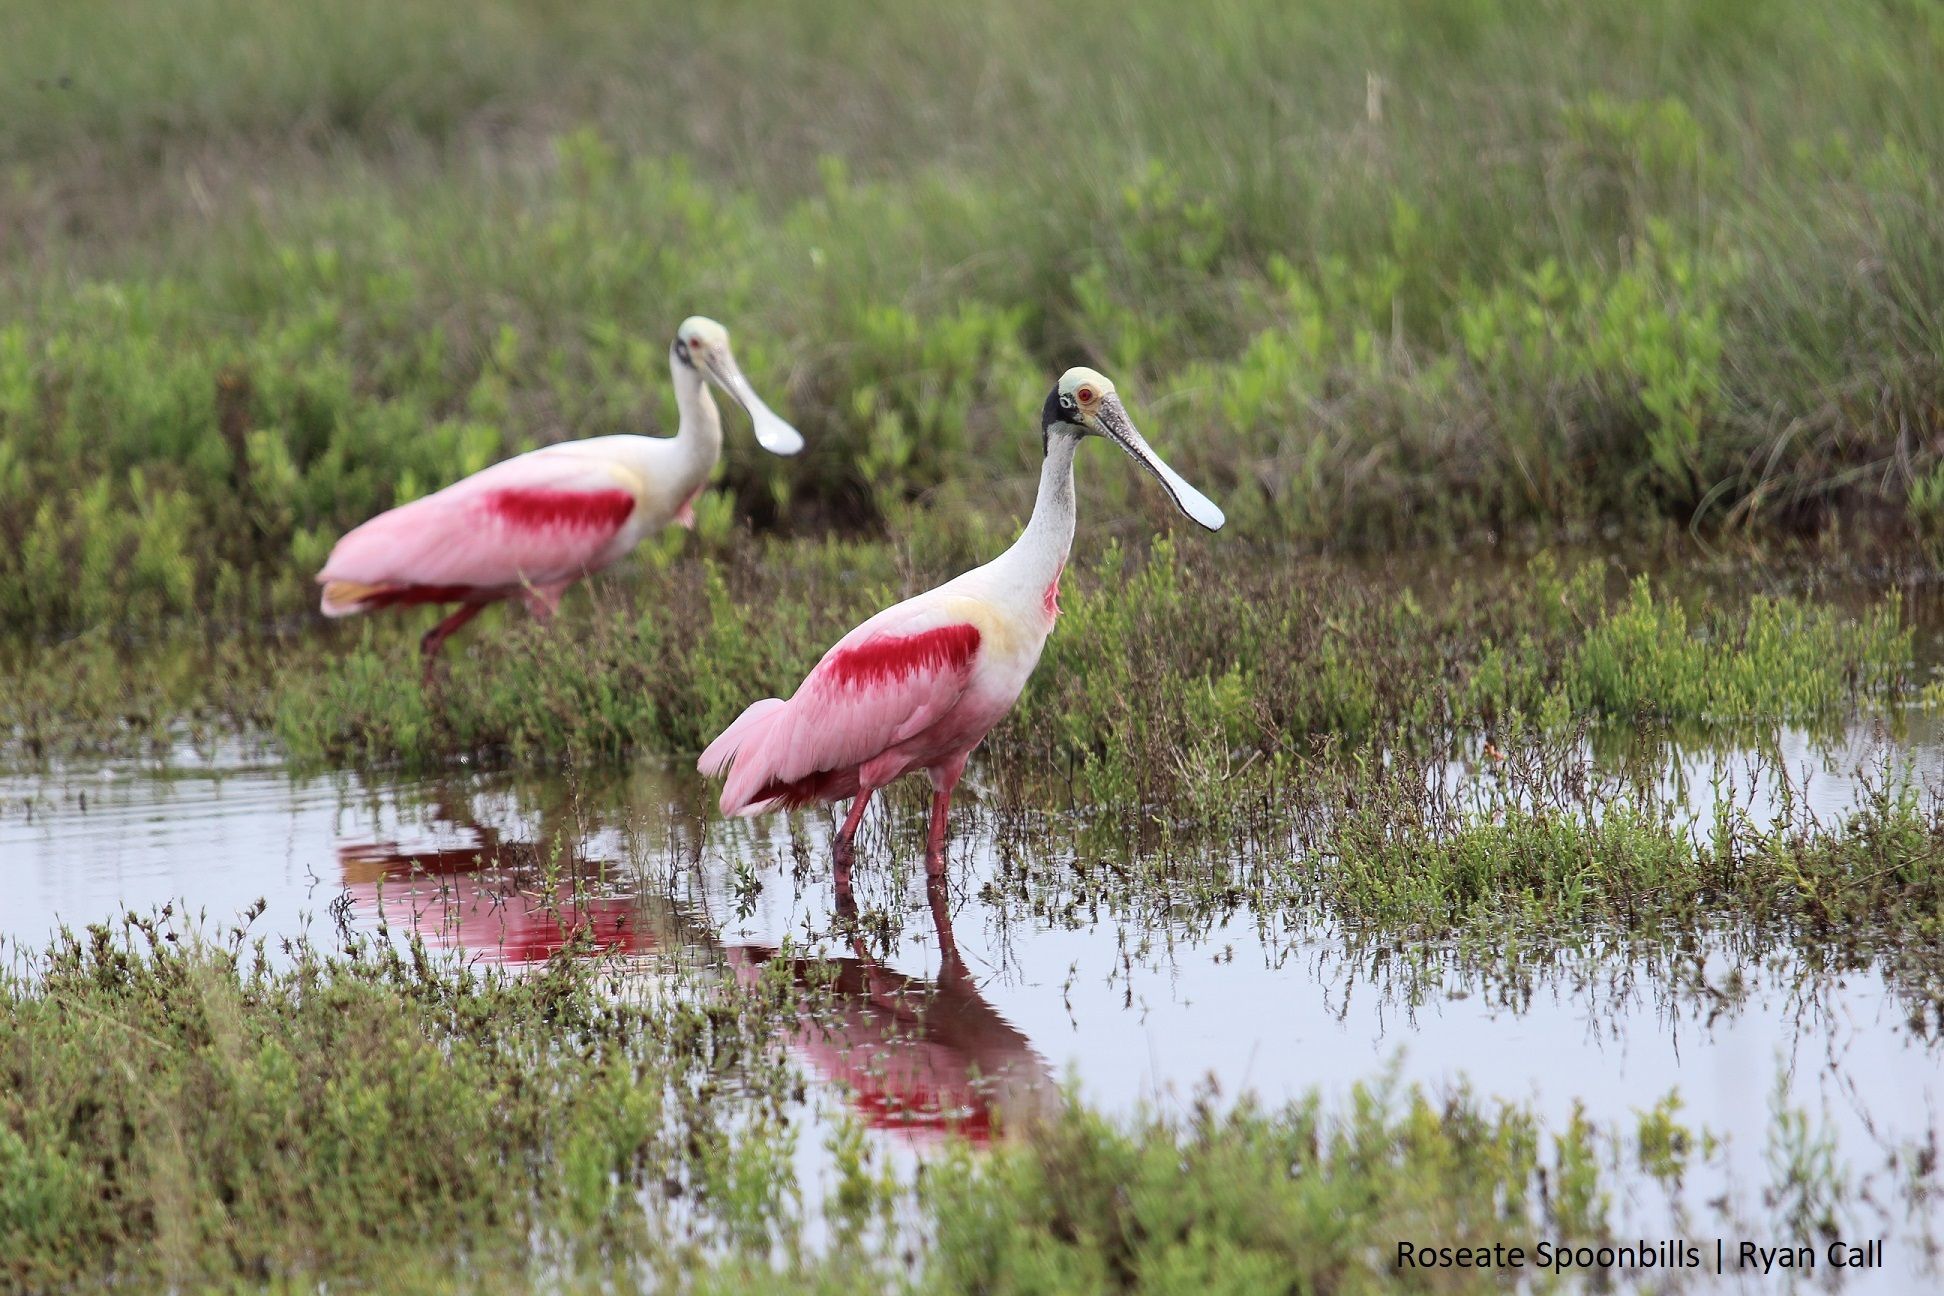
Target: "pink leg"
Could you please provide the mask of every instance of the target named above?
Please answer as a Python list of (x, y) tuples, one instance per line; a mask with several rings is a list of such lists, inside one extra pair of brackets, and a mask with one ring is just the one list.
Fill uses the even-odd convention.
[(948, 832), (948, 819), (952, 793), (948, 788), (934, 791), (927, 845), (926, 865), (928, 877), (942, 877), (945, 866), (945, 855)]
[(944, 873), (949, 811), (953, 793), (967, 759), (962, 755), (945, 766), (934, 768), (930, 774), (935, 789), (928, 835), (926, 863), (928, 877), (940, 877)]
[(422, 637), (420, 647), (423, 660), (424, 679), (429, 682), (433, 663), (446, 639), (480, 613), (486, 605), (467, 602), (442, 620)]
[(555, 614), (566, 589), (571, 582), (530, 586), (523, 592), (523, 598), (531, 614), (543, 621), (549, 620)]
[(841, 901), (849, 896), (851, 884), (851, 870), (854, 859), (853, 841), (874, 790), (861, 787), (852, 804), (845, 820), (833, 844), (834, 868), (834, 880)]

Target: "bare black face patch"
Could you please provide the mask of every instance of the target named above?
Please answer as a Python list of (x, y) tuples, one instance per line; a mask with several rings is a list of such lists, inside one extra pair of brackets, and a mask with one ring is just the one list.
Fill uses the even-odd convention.
[(1077, 406), (1070, 396), (1063, 396), (1057, 384), (1049, 393), (1042, 409), (1042, 444), (1044, 453), (1050, 431), (1055, 425), (1066, 424), (1082, 427)]

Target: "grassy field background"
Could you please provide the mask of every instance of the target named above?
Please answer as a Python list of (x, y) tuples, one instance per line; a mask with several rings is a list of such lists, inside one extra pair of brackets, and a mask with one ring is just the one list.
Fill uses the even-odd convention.
[[(1330, 548), (1677, 527), (1929, 534), (1944, 524), (1943, 16), (1916, 0), (1474, 3), (1124, 5), (646, 5), (342, 0), (299, 10), (222, 0), (86, 0), (15, 15), (0, 71), (0, 619), (20, 635), (127, 629), (185, 613), (253, 620), (296, 610), (334, 537), (369, 514), (534, 443), (672, 424), (665, 349), (674, 322), (697, 310), (729, 322), (748, 370), (810, 437), (801, 462), (768, 461), (734, 430), (709, 527), (960, 536), (951, 557), (976, 553), (1029, 506), (1037, 403), (1060, 368), (1091, 362), (1116, 377), (1152, 438), (1229, 509), (1236, 534), (1258, 544)], [(1146, 534), (1166, 509), (1131, 473), (1087, 466), (1088, 524)]]

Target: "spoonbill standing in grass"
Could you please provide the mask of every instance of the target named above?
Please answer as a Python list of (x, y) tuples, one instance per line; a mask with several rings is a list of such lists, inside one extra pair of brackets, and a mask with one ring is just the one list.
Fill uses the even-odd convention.
[(397, 605), (459, 604), (420, 641), (427, 671), (444, 641), (490, 603), (519, 595), (535, 615), (550, 617), (568, 585), (623, 558), (646, 536), (674, 522), (693, 527), (693, 506), (721, 452), (721, 419), (703, 379), (711, 380), (750, 414), (758, 444), (775, 454), (792, 456), (803, 447), (802, 437), (763, 403), (738, 368), (723, 325), (699, 315), (682, 322), (671, 348), (671, 366), (681, 420), (673, 438), (612, 435), (550, 445), (488, 467), (438, 492), (390, 510), (362, 524), (338, 541), (319, 576), (323, 614), (336, 618)]
[(703, 752), (697, 767), (706, 775), (728, 774), (719, 805), (726, 815), (745, 815), (853, 797), (834, 845), (839, 888), (848, 887), (853, 839), (872, 793), (898, 778), (923, 769), (934, 787), (927, 851), (928, 874), (942, 873), (950, 800), (972, 750), (1012, 707), (1041, 654), (1058, 614), (1057, 592), (1075, 528), (1074, 457), (1083, 437), (1100, 434), (1120, 446), (1158, 479), (1187, 516), (1212, 531), (1224, 525), (1223, 511), (1163, 463), (1133, 427), (1110, 381), (1089, 368), (1067, 370), (1049, 395), (1042, 410), (1044, 458), (1035, 509), (1020, 539), (998, 559), (873, 616), (829, 649), (789, 700), (770, 698), (752, 704)]

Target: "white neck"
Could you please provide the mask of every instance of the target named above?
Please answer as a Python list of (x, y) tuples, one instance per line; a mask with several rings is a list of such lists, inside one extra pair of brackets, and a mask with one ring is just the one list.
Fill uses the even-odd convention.
[(991, 566), (1004, 568), (1008, 581), (1036, 596), (1063, 571), (1075, 531), (1076, 511), (1073, 462), (1081, 437), (1056, 429), (1049, 437), (1034, 510), (1020, 538)]
[(685, 452), (683, 460), (697, 482), (705, 480), (720, 455), (722, 439), (722, 426), (719, 411), (700, 373), (691, 366), (671, 357), (671, 370), (679, 411), (679, 424), (672, 443)]

